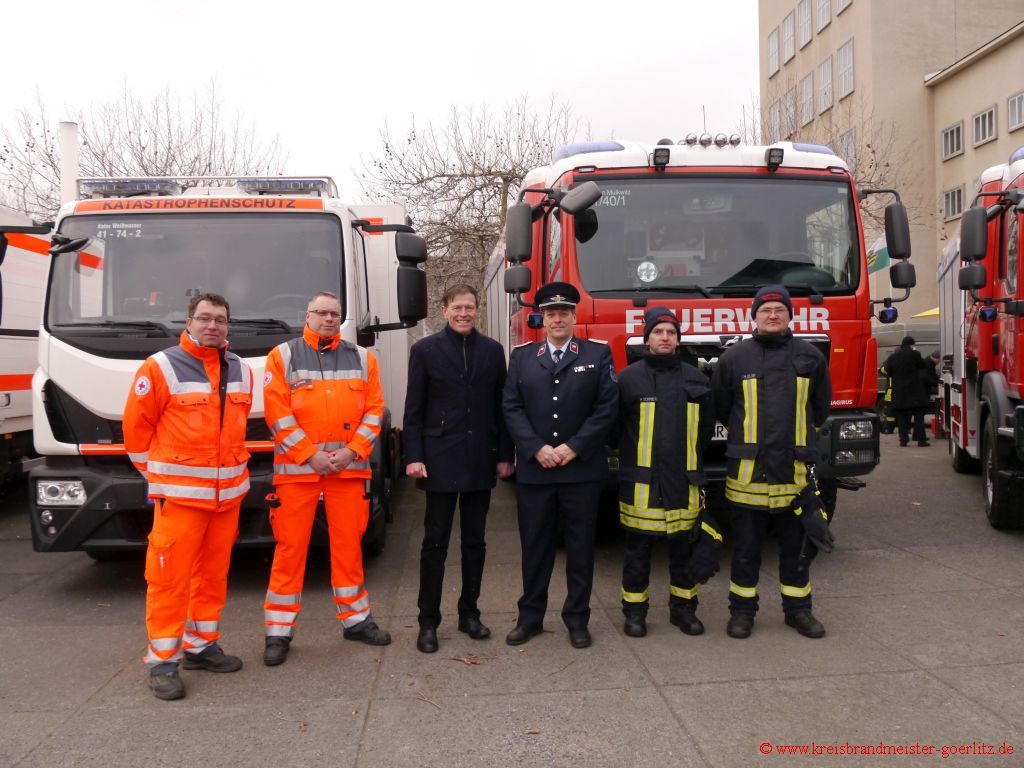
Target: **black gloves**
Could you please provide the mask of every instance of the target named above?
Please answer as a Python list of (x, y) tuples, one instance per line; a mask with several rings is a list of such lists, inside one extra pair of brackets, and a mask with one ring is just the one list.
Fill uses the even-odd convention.
[(812, 479), (793, 500), (792, 508), (803, 526), (806, 539), (818, 550), (829, 554), (833, 551), (835, 540), (829, 528), (827, 514), (814, 481)]
[(719, 571), (719, 553), (723, 540), (718, 524), (708, 510), (703, 509), (691, 533), (693, 544), (690, 558), (686, 566), (685, 575), (688, 580), (693, 583), (705, 583)]

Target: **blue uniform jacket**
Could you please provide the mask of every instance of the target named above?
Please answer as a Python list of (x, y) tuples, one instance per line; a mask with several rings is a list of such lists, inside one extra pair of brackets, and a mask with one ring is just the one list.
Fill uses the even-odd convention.
[[(505, 421), (516, 447), (516, 478), (519, 483), (536, 484), (588, 482), (602, 481), (607, 471), (607, 435), (616, 417), (618, 405), (618, 390), (611, 352), (606, 344), (580, 339), (573, 336), (557, 368), (544, 341), (527, 344), (514, 349), (510, 358), (503, 399)], [(546, 444), (556, 447), (565, 442), (578, 456), (566, 465), (549, 469), (542, 468), (533, 455)]]

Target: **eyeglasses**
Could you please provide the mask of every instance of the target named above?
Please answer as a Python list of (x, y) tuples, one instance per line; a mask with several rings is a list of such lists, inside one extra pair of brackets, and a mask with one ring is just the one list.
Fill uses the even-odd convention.
[(788, 315), (788, 311), (784, 308), (762, 308), (757, 311), (757, 314), (764, 316), (779, 316)]
[(308, 312), (315, 314), (319, 317), (325, 319), (337, 319), (341, 317), (341, 313), (336, 311), (317, 309), (309, 309)]
[(205, 325), (213, 324), (217, 326), (227, 327), (229, 318), (217, 316), (217, 317), (205, 315), (201, 315), (199, 316), (193, 316), (191, 319), (195, 322)]

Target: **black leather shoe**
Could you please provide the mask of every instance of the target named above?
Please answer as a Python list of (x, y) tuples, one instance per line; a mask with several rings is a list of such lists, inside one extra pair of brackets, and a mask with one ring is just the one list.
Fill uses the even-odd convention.
[(645, 617), (641, 615), (627, 615), (625, 618), (623, 629), (625, 635), (638, 638), (646, 636), (647, 632)]
[(150, 674), (148, 677), (148, 684), (153, 693), (158, 699), (165, 700), (175, 700), (185, 697), (185, 689), (182, 681), (180, 677), (177, 665), (171, 670), (160, 674)]
[(372, 619), (367, 619), (354, 628), (344, 630), (343, 637), (348, 640), (353, 640), (363, 642), (369, 645), (380, 646), (384, 646), (390, 644), (391, 640), (390, 634), (378, 627)]
[(726, 630), (728, 636), (737, 639), (743, 639), (747, 638), (751, 635), (754, 623), (754, 615), (743, 613), (736, 613), (731, 615)]
[(539, 626), (529, 627), (521, 625), (517, 625), (513, 630), (509, 632), (506, 638), (506, 643), (513, 646), (523, 644), (527, 642), (533, 637), (540, 634), (544, 630)]
[(485, 639), (490, 637), (491, 633), (490, 629), (481, 623), (480, 620), (474, 617), (459, 618), (458, 627), (459, 631), (465, 633), (472, 639)]
[(930, 442), (926, 440), (922, 441), (918, 441), (917, 444), (918, 447), (928, 447), (930, 446)]
[(697, 618), (694, 612), (685, 612), (670, 616), (670, 623), (678, 627), (686, 635), (694, 636), (703, 634), (705, 630), (703, 623)]
[(570, 628), (569, 633), (570, 644), (575, 648), (580, 649), (589, 647), (592, 643), (591, 635), (586, 627)]
[(224, 653), (217, 643), (211, 643), (199, 654), (185, 652), (182, 665), (184, 669), (191, 670), (200, 669), (213, 672), (228, 673), (240, 670), (243, 665), (241, 658)]
[(817, 639), (825, 636), (826, 632), (824, 625), (818, 620), (813, 615), (810, 611), (801, 611), (785, 617), (785, 624), (795, 629), (802, 635), (809, 638)]
[(286, 661), (290, 648), (290, 638), (284, 637), (268, 637), (265, 641), (265, 649), (263, 657), (263, 661), (266, 666), (277, 666), (282, 664)]
[(434, 653), (438, 651), (439, 646), (437, 638), (436, 629), (429, 627), (422, 627), (419, 632), (416, 643), (416, 646), (419, 651), (425, 653)]

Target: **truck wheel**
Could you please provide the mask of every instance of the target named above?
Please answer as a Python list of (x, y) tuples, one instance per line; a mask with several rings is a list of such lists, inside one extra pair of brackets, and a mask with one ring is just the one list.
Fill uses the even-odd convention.
[(979, 462), (954, 443), (951, 436), (949, 439), (949, 452), (951, 456), (951, 461), (954, 471), (961, 474), (977, 473), (979, 469)]
[(1024, 527), (1024, 506), (1012, 498), (1011, 483), (999, 473), (1000, 463), (994, 419), (991, 417), (986, 420), (983, 431), (983, 440), (981, 452), (981, 465), (986, 515), (992, 527), (998, 529), (1014, 529)]

